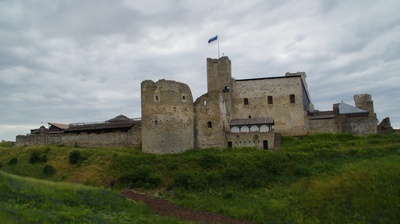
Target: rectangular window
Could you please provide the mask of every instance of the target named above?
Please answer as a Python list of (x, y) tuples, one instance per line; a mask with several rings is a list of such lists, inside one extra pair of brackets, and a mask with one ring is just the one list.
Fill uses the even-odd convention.
[(244, 98), (244, 105), (248, 105), (249, 103), (249, 102), (248, 98)]
[(273, 97), (272, 96), (268, 96), (267, 100), (268, 98), (268, 104), (273, 104)]
[(295, 96), (296, 95), (292, 94), (290, 96), (290, 103), (295, 103)]

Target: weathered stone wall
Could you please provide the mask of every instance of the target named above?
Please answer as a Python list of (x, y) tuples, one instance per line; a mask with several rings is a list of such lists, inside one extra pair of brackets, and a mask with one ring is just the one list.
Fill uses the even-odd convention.
[(16, 141), (15, 145), (18, 146), (40, 145), (57, 144), (62, 144), (62, 135), (60, 134), (55, 134), (47, 135), (43, 134), (45, 135), (29, 135), (23, 136), (25, 135), (20, 135), (16, 136)]
[(94, 147), (141, 147), (141, 126), (139, 122), (133, 126), (130, 130), (126, 131), (121, 131), (117, 130), (113, 132), (99, 133), (67, 133), (62, 136), (62, 142), (65, 146)]
[(366, 110), (369, 112), (369, 116), (372, 117), (376, 118), (376, 115), (374, 111), (373, 102), (370, 94), (358, 94), (354, 95), (355, 106), (358, 108), (365, 110)]
[(185, 84), (174, 81), (160, 80), (156, 83), (150, 80), (144, 80), (141, 85), (142, 105), (142, 148), (144, 152), (159, 153), (177, 153), (194, 148), (194, 129), (193, 98), (190, 88)]
[(357, 135), (363, 135), (376, 134), (377, 132), (377, 121), (375, 118), (371, 117), (354, 117), (338, 116), (336, 119), (337, 124), (339, 133), (349, 133)]
[(216, 91), (219, 92), (223, 91), (226, 87), (230, 87), (231, 81), (231, 62), (229, 58), (225, 56), (218, 59), (215, 59), (207, 58), (207, 82), (208, 92)]
[(140, 147), (141, 143), (141, 125), (136, 123), (129, 131), (125, 132), (118, 131), (98, 134), (92, 133), (90, 134), (86, 133), (76, 134), (78, 133), (56, 134), (32, 135), (24, 136), (20, 135), (16, 137), (16, 146), (34, 145), (38, 145), (59, 144), (72, 147), (74, 146), (87, 147)]
[(195, 147), (198, 148), (221, 147), (226, 147), (226, 143), (225, 132), (227, 124), (226, 115), (225, 117), (226, 112), (225, 105), (224, 94), (216, 91), (212, 91), (198, 98), (195, 103)]
[(310, 120), (309, 123), (309, 132), (304, 134), (323, 133), (336, 133), (338, 132), (338, 128), (335, 119), (323, 119), (319, 120)]
[(228, 146), (228, 142), (231, 142), (233, 148), (246, 147), (255, 147), (260, 149), (264, 149), (264, 142), (267, 141), (267, 142), (268, 149), (274, 149), (275, 143), (274, 132), (272, 131), (270, 132), (257, 132), (235, 133), (229, 133), (225, 136), (227, 136), (227, 143), (226, 148)]
[[(243, 80), (235, 80), (233, 86), (233, 100), (232, 119), (239, 119), (251, 117), (253, 118), (262, 117), (273, 117), (275, 122), (274, 130), (285, 135), (290, 135), (294, 131), (299, 130), (303, 130), (306, 123), (306, 113), (304, 103), (303, 87), (301, 76), (290, 76), (290, 77)], [(294, 95), (295, 102), (293, 104), (290, 100), (290, 95)], [(272, 97), (272, 103), (268, 103), (268, 96)], [(246, 97), (248, 100), (248, 105), (245, 105), (244, 100)]]

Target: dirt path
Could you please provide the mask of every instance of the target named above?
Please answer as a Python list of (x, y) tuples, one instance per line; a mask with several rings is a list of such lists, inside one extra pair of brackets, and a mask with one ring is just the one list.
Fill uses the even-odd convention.
[(157, 214), (165, 216), (169, 216), (174, 217), (178, 219), (195, 222), (201, 222), (207, 224), (221, 223), (222, 224), (253, 224), (252, 222), (234, 219), (229, 217), (218, 214), (205, 212), (201, 211), (197, 211), (189, 208), (178, 207), (173, 203), (163, 199), (150, 196), (136, 192), (132, 190), (124, 190), (122, 193), (124, 196), (135, 201), (140, 201), (144, 203), (151, 208), (151, 210)]

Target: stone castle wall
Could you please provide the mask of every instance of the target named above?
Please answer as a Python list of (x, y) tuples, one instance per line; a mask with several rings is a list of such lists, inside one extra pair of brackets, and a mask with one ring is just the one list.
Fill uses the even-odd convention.
[[(250, 117), (254, 118), (261, 117), (273, 117), (275, 122), (274, 129), (278, 132), (288, 136), (295, 129), (304, 129), (307, 114), (304, 108), (303, 99), (304, 97), (302, 89), (302, 79), (298, 76), (291, 77), (287, 77), (270, 79), (244, 80), (235, 80), (233, 87), (233, 107), (232, 118), (246, 118)], [(294, 95), (294, 104), (290, 99), (290, 95)], [(245, 105), (245, 97), (247, 100), (248, 105)]]
[(39, 145), (58, 144), (63, 144), (62, 141), (62, 135), (60, 134), (56, 134), (48, 135), (42, 134), (44, 135), (20, 135), (16, 136), (16, 141), (15, 145), (18, 146), (24, 146)]
[(75, 146), (84, 147), (140, 147), (141, 142), (140, 141), (139, 136), (141, 136), (140, 129), (136, 128), (133, 128), (126, 132), (122, 132), (118, 131), (114, 132), (102, 133), (98, 134), (94, 133), (79, 133), (81, 134), (73, 133), (68, 133), (63, 135), (62, 140), (63, 145), (71, 147)]
[(304, 134), (324, 133), (338, 133), (338, 129), (337, 124), (335, 119), (323, 119), (321, 120), (309, 120), (309, 125), (308, 132)]
[(16, 146), (37, 145), (41, 145), (56, 144), (63, 145), (71, 147), (77, 146), (82, 147), (141, 147), (141, 125), (135, 125), (128, 131), (119, 131), (103, 133), (80, 133), (52, 134), (34, 135), (30, 135), (24, 136), (20, 135), (16, 137)]
[[(275, 136), (273, 131), (269, 132), (258, 132), (236, 133), (227, 133), (227, 140), (228, 144), (232, 144), (232, 148), (247, 147), (254, 147), (262, 149), (271, 149), (275, 149), (275, 140), (274, 136)], [(264, 146), (268, 147), (264, 148)]]
[(212, 91), (198, 98), (195, 103), (195, 147), (198, 148), (221, 147), (226, 147), (225, 129), (227, 121), (225, 119), (226, 110), (224, 108), (224, 99), (222, 94), (216, 91)]

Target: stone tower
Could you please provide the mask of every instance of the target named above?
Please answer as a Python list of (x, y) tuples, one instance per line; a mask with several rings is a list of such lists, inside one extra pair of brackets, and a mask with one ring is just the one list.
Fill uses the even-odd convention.
[(374, 112), (374, 108), (372, 99), (370, 94), (357, 94), (355, 95), (354, 96), (355, 106), (358, 108), (365, 110), (367, 110), (369, 113), (369, 117), (371, 117), (376, 118), (376, 114)]
[(226, 56), (223, 56), (222, 58), (216, 59), (207, 58), (207, 82), (208, 92), (216, 91), (221, 92), (225, 90), (226, 92), (231, 86), (231, 63), (230, 59)]
[(177, 153), (194, 148), (194, 132), (193, 97), (190, 89), (186, 84), (162, 79), (155, 83), (150, 80), (143, 81), (141, 85), (142, 105), (142, 151), (147, 152), (160, 154), (169, 153)]

